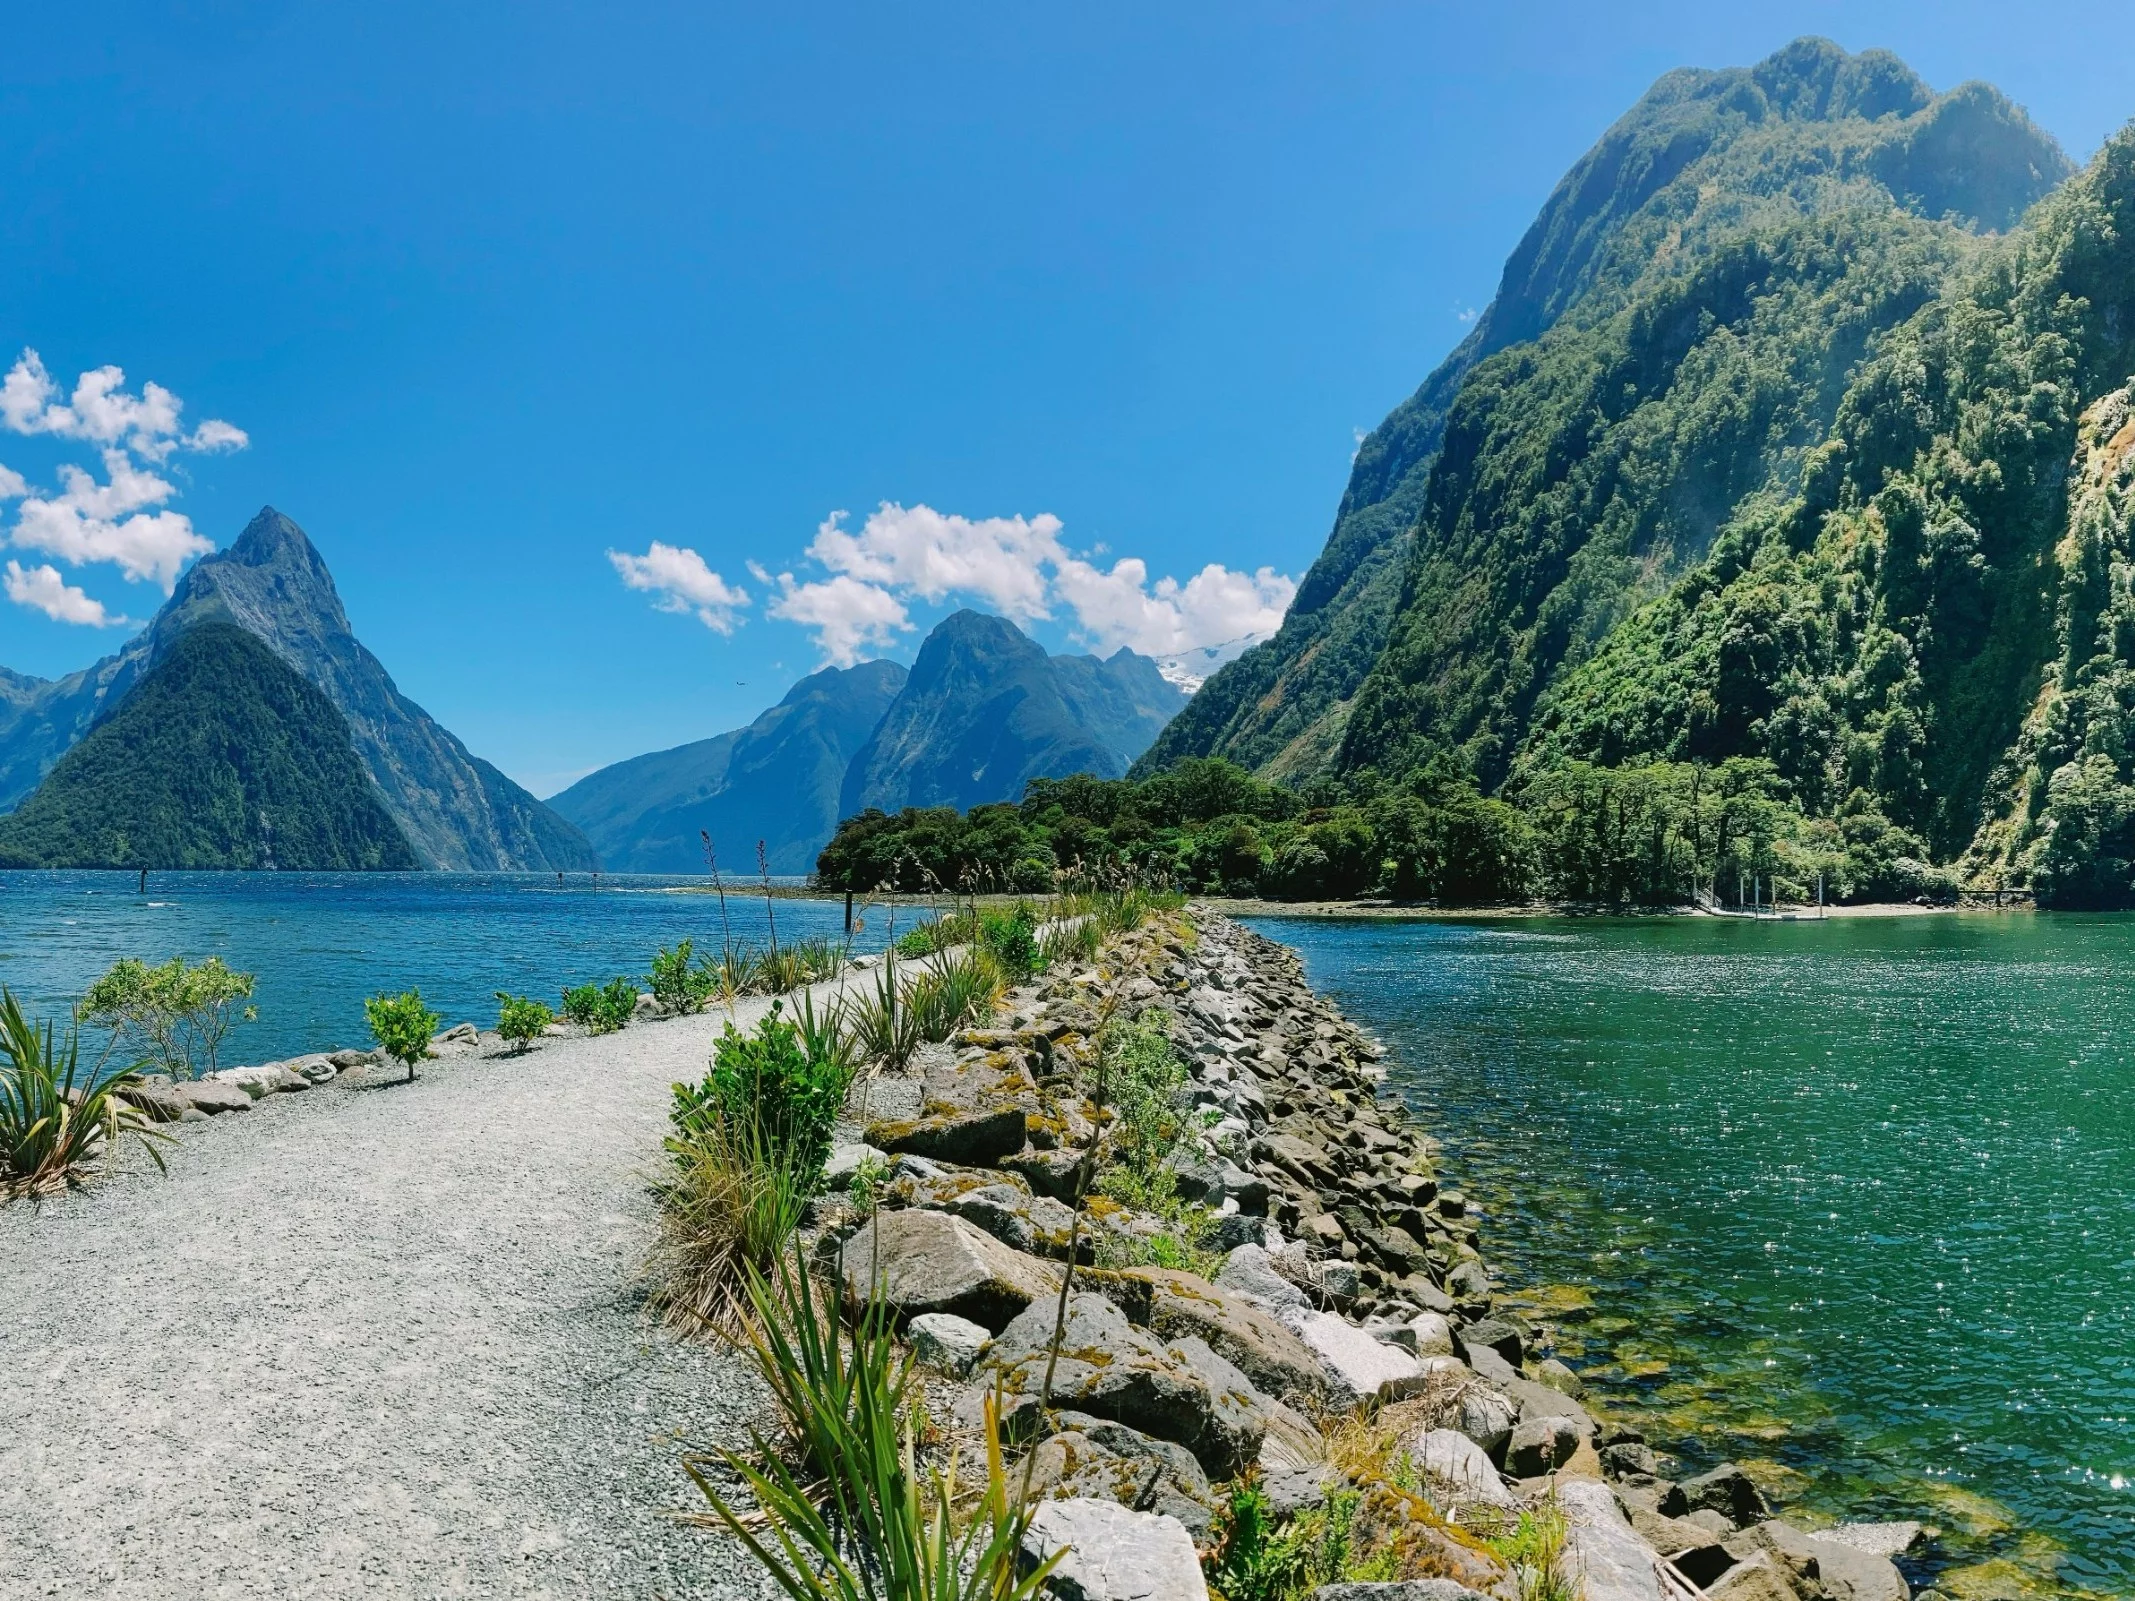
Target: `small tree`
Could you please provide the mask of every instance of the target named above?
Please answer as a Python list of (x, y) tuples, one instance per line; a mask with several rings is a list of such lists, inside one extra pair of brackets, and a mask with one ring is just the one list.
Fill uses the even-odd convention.
[(533, 998), (513, 996), (505, 992), (496, 992), (499, 1008), (498, 1032), (505, 1041), (514, 1047), (514, 1054), (524, 1053), (534, 1039), (541, 1036), (554, 1020), (554, 1014), (545, 1003)]
[(154, 968), (134, 958), (122, 959), (91, 985), (77, 1009), (79, 1020), (113, 1030), (105, 1056), (119, 1053), (151, 1061), (179, 1082), (216, 1069), (222, 1042), (236, 1022), (255, 1020), (257, 1009), (248, 1004), (255, 988), (255, 975), (230, 969), (220, 958), (211, 957), (193, 967), (177, 956)]
[(376, 996), (367, 998), (364, 1004), (367, 1024), (380, 1049), (407, 1068), (408, 1081), (414, 1081), (416, 1063), (428, 1055), (430, 1043), (441, 1021), (441, 1015), (425, 1007), (418, 989), (396, 996)]

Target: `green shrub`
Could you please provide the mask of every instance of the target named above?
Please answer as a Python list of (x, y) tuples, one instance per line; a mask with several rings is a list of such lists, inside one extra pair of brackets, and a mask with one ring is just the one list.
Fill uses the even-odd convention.
[(652, 961), (647, 985), (657, 1005), (670, 1015), (687, 1015), (697, 1013), (719, 988), (720, 968), (708, 957), (696, 959), (693, 941), (685, 937), (673, 950), (662, 947)]
[(252, 974), (232, 970), (214, 956), (192, 967), (177, 957), (153, 968), (134, 958), (122, 959), (92, 984), (77, 1009), (79, 1020), (113, 1030), (112, 1049), (131, 1058), (145, 1059), (178, 1082), (217, 1068), (222, 1041), (237, 1021), (255, 1019), (256, 1009), (247, 1004), (256, 984)]
[(1101, 941), (1097, 920), (1091, 916), (1081, 916), (1055, 923), (1046, 929), (1040, 939), (1041, 966), (1048, 969), (1091, 961), (1096, 957)]
[(104, 1075), (81, 1068), (78, 1029), (71, 1029), (62, 1044), (49, 1021), (40, 1029), (26, 1021), (11, 991), (0, 989), (0, 1199), (48, 1194), (82, 1183), (88, 1163), (100, 1154), (113, 1160), (125, 1138), (139, 1141), (161, 1170), (164, 1166), (158, 1144), (169, 1136), (153, 1129), (146, 1114), (123, 1099), (121, 1092), (138, 1080), (132, 1067)]
[(831, 1129), (850, 1083), (849, 1063), (838, 1050), (825, 1045), (811, 1009), (803, 1023), (784, 1018), (782, 1002), (775, 1002), (754, 1033), (746, 1035), (728, 1022), (718, 1041), (710, 1073), (700, 1085), (674, 1085), (673, 1124), (680, 1135), (693, 1136), (720, 1126), (745, 1148), (753, 1148), (766, 1161), (791, 1169), (804, 1196), (818, 1188), (831, 1142)]
[(367, 1025), (378, 1047), (392, 1059), (401, 1062), (406, 1068), (410, 1082), (416, 1077), (416, 1063), (428, 1055), (430, 1043), (441, 1021), (441, 1016), (425, 1006), (417, 989), (395, 996), (372, 996), (364, 1002)]
[(499, 1005), (498, 1034), (518, 1052), (524, 1052), (534, 1040), (542, 1035), (554, 1020), (554, 1014), (544, 1002), (532, 998), (513, 996), (505, 992), (496, 992)]
[(1001, 975), (984, 951), (966, 950), (960, 953), (943, 953), (905, 990), (904, 1003), (920, 1040), (943, 1042), (960, 1028), (990, 1019), (1003, 987)]
[(1100, 1029), (1098, 1037), (1098, 1070), (1104, 1079), (1105, 1099), (1114, 1114), (1106, 1144), (1106, 1162), (1124, 1170), (1120, 1179), (1145, 1187), (1161, 1184), (1165, 1161), (1183, 1142), (1188, 1125), (1176, 1102), (1188, 1075), (1170, 1038), (1171, 1015), (1160, 1007), (1150, 1007), (1131, 1018), (1115, 1016)]
[(882, 1064), (893, 1071), (901, 1071), (923, 1039), (917, 1017), (902, 991), (911, 987), (896, 985), (891, 968), (887, 964), (875, 973), (874, 983), (864, 988), (847, 990), (838, 1003), (838, 1022), (858, 1061)]
[(1036, 935), (1037, 917), (1029, 903), (1020, 901), (1010, 913), (987, 913), (980, 917), (978, 941), (1010, 983), (1023, 982), (1041, 967), (1041, 955)]
[(566, 1018), (595, 1034), (617, 1031), (625, 1027), (635, 1013), (638, 994), (630, 978), (618, 976), (605, 985), (586, 984), (563, 990), (562, 1009)]

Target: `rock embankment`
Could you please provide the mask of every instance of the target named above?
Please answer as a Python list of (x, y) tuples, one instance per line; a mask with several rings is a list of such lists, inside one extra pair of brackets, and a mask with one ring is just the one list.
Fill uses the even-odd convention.
[[(1054, 1591), (1083, 1598), (1203, 1594), (1201, 1575), (1179, 1553), (1212, 1537), (1228, 1483), (1252, 1474), (1277, 1516), (1340, 1502), (1391, 1583), (1338, 1585), (1343, 1601), (1439, 1601), (1478, 1592), (1516, 1601), (1521, 1584), (1494, 1544), (1526, 1507), (1552, 1500), (1568, 1527), (1566, 1556), (1589, 1601), (1676, 1601), (1699, 1592), (1731, 1601), (1905, 1601), (1908, 1587), (1890, 1558), (1918, 1537), (1912, 1524), (1809, 1531), (1778, 1520), (1750, 1476), (1731, 1465), (1682, 1481), (1638, 1432), (1586, 1405), (1578, 1374), (1550, 1354), (1549, 1332), (1502, 1305), (1470, 1209), (1441, 1179), (1438, 1145), (1380, 1092), (1380, 1048), (1310, 989), (1295, 954), (1219, 916), (1197, 910), (1114, 938), (1096, 961), (1011, 992), (994, 1027), (972, 1029), (859, 1089), (833, 1176), (870, 1175), (866, 1205), (834, 1198), (817, 1206), (815, 1248), (855, 1301), (880, 1293), (940, 1381), (934, 1399), (946, 1430), (975, 1430), (987, 1393), (999, 1393), (1010, 1438), (1036, 1451), (1034, 1478), (1060, 1506), (1033, 1526), (1033, 1551), (1078, 1546)], [(1103, 1101), (1101, 1030), (1156, 1009), (1187, 1074), (1173, 1101), (1186, 1133), (1166, 1160), (1176, 1199), (1145, 1210), (1086, 1189), (1086, 1152), (1116, 1115)]]

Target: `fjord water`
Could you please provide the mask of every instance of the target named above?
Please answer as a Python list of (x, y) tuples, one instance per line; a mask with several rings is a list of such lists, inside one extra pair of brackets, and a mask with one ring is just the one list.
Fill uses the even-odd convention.
[(1962, 1595), (1994, 1595), (2042, 1583), (2117, 1594), (2135, 1590), (2135, 919), (1988, 913), (1787, 923), (1678, 918), (1479, 923), (1258, 920), (1256, 927), (1300, 950), (1313, 982), (1390, 1046), (1389, 1080), (1447, 1147), (1445, 1179), (1484, 1205), (1483, 1248), (1505, 1285), (1532, 1289), (1531, 1311), (1559, 1329), (1558, 1350), (1663, 1449), (1682, 1448), (1687, 1472), (1728, 1454), (1783, 1486), (1796, 1505), (1847, 1517), (1917, 1517), (1945, 1530), (1944, 1586)]
[[(716, 953), (722, 938), (721, 906), (704, 878), (522, 874), (374, 873), (151, 873), (144, 896), (133, 873), (0, 871), (0, 978), (32, 1016), (62, 1017), (93, 979), (119, 957), (203, 959), (211, 955), (257, 975), (257, 1021), (237, 1027), (224, 1051), (226, 1062), (262, 1062), (308, 1051), (369, 1044), (361, 1006), (364, 996), (416, 988), (447, 1020), (494, 1024), (499, 989), (557, 1002), (562, 987), (628, 974), (642, 986), (654, 951), (687, 936)], [(770, 904), (781, 940), (841, 934), (844, 908), (838, 901), (779, 898)], [(729, 886), (727, 916), (735, 941), (762, 949), (769, 937), (765, 897), (755, 889)], [(881, 926), (861, 930), (855, 950), (880, 948)], [(869, 921), (887, 924), (879, 908)]]

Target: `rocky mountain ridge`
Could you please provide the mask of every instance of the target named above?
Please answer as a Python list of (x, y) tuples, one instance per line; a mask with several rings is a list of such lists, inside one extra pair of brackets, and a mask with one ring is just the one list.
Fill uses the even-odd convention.
[(0, 806), (18, 806), (73, 745), (121, 704), (131, 688), (187, 632), (205, 621), (224, 620), (253, 635), (326, 695), (348, 722), (355, 752), (421, 866), (445, 870), (590, 870), (597, 862), (584, 836), (492, 765), (480, 759), (399, 690), (382, 664), (356, 639), (324, 561), (299, 526), (269, 506), (256, 515), (231, 546), (201, 559), (181, 577), (172, 596), (143, 631), (113, 656), (57, 681), (41, 681), (10, 673), (0, 693)]

